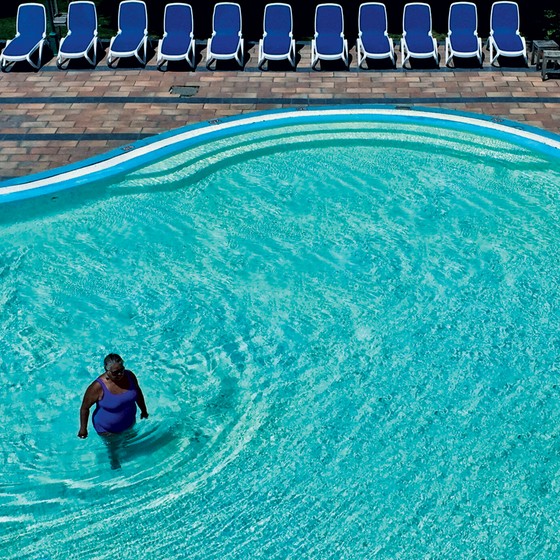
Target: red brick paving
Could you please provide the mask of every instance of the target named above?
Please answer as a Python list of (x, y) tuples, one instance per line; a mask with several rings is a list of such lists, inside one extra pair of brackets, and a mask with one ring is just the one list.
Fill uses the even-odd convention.
[[(50, 169), (89, 157), (129, 143), (110, 139), (113, 133), (154, 134), (210, 119), (272, 108), (289, 107), (290, 99), (349, 99), (359, 103), (366, 99), (376, 100), (421, 98), (423, 102), (407, 104), (458, 110), (499, 117), (539, 127), (560, 135), (560, 79), (551, 79), (543, 82), (534, 67), (526, 70), (489, 69), (466, 71), (415, 71), (405, 70), (349, 72), (310, 72), (305, 52), (296, 72), (221, 71), (217, 72), (160, 72), (154, 69), (108, 70), (103, 59), (95, 70), (63, 71), (55, 70), (53, 61), (38, 73), (15, 71), (0, 75), (0, 178), (21, 176)], [(195, 98), (243, 99), (244, 103), (185, 103), (170, 92), (171, 86), (199, 86)], [(25, 139), (30, 134), (105, 134), (106, 140), (92, 139), (68, 140), (63, 137), (45, 140)], [(103, 102), (74, 103), (75, 98), (140, 97), (153, 100), (143, 103)], [(51, 97), (68, 98), (67, 102), (48, 102)], [(7, 98), (21, 97), (21, 103), (6, 103)], [(438, 99), (455, 98), (464, 102), (447, 103)], [(5, 134), (18, 135), (17, 139), (1, 139)], [(531, 103), (522, 98), (532, 97)], [(178, 103), (166, 102), (176, 98)], [(254, 67), (254, 51), (251, 59)]]

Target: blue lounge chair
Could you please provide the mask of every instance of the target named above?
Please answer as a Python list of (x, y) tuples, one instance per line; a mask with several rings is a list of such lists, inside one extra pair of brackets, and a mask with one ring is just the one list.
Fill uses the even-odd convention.
[(148, 38), (147, 21), (147, 13), (146, 4), (140, 0), (125, 0), (119, 4), (118, 21), (118, 32), (116, 36), (112, 38), (110, 42), (107, 63), (111, 67), (116, 59), (134, 56), (142, 65), (146, 64)]
[(264, 18), (264, 32), (263, 37), (259, 42), (258, 68), (262, 69), (267, 60), (288, 60), (294, 68), (295, 66), (295, 41), (293, 38), (293, 26), (292, 9), (290, 5), (282, 3), (274, 3), (265, 5)]
[(328, 3), (317, 5), (315, 15), (315, 33), (312, 42), (312, 56), (311, 65), (314, 70), (320, 60), (342, 60), (348, 67), (348, 46), (347, 41), (344, 37), (344, 23), (342, 7), (338, 4)]
[[(42, 59), (42, 51), (46, 41), (46, 13), (44, 5), (36, 3), (25, 3), (18, 7), (16, 22), (16, 34), (14, 39), (8, 41), (0, 57), (0, 67), (3, 72), (11, 65), (20, 61), (27, 61), (32, 67), (36, 69), (40, 68)], [(34, 62), (31, 57), (38, 50), (38, 61)]]
[(453, 57), (464, 58), (477, 58), (481, 67), (482, 65), (482, 43), (477, 31), (477, 8), (475, 4), (470, 2), (457, 2), (451, 4), (449, 14), (449, 29), (445, 44), (446, 66), (449, 66)]
[[(62, 68), (64, 62), (73, 59), (85, 58), (94, 67), (97, 61), (97, 47), (98, 43), (97, 20), (96, 6), (92, 1), (82, 0), (78, 0), (69, 3), (68, 8), (68, 33), (61, 41), (57, 58), (57, 67)], [(89, 54), (93, 48), (93, 59)]]
[(193, 70), (195, 66), (195, 42), (193, 30), (193, 13), (191, 5), (180, 3), (172, 3), (165, 6), (164, 15), (164, 32), (163, 37), (158, 43), (157, 66), (159, 70), (166, 61), (175, 61), (186, 60)]
[(212, 36), (208, 39), (207, 48), (207, 58), (206, 67), (210, 68), (211, 64), (218, 60), (230, 60), (235, 59), (240, 66), (243, 67), (244, 59), (244, 54), (242, 32), (242, 22), (241, 7), (238, 3), (221, 2), (214, 5), (213, 20), (213, 29)]
[(425, 59), (433, 58), (437, 66), (438, 63), (437, 41), (432, 35), (432, 27), (431, 10), (429, 5), (424, 3), (417, 2), (413, 3), (409, 3), (404, 6), (403, 21), (403, 34), (401, 43), (402, 61), (403, 69), (410, 58)]
[(520, 35), (519, 26), (520, 21), (519, 16), (519, 8), (517, 2), (505, 1), (494, 2), (491, 9), (490, 34), (488, 40), (488, 44), (490, 52), (490, 64), (493, 66), (500, 56), (509, 57), (523, 57), (527, 65), (527, 55), (525, 39)]
[(359, 10), (358, 23), (359, 33), (356, 45), (358, 60), (358, 67), (361, 68), (364, 62), (368, 59), (384, 59), (389, 58), (394, 66), (395, 60), (393, 40), (389, 37), (388, 32), (387, 14), (385, 5), (381, 3), (372, 2), (359, 5)]

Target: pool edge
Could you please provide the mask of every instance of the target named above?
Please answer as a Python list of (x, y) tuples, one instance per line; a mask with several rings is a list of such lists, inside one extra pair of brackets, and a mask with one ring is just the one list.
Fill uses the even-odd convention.
[(461, 111), (420, 106), (396, 105), (356, 105), (326, 106), (304, 109), (287, 108), (254, 112), (203, 121), (160, 133), (78, 162), (37, 173), (0, 182), (0, 204), (13, 201), (42, 196), (82, 185), (92, 180), (92, 174), (97, 179), (129, 171), (156, 158), (155, 154), (160, 149), (191, 141), (211, 141), (213, 136), (222, 137), (229, 131), (239, 131), (256, 124), (268, 123), (270, 127), (277, 126), (283, 121), (312, 119), (316, 116), (331, 117), (368, 115), (381, 118), (394, 117), (410, 119), (411, 123), (431, 121), (479, 128), (498, 134), (507, 134), (522, 144), (531, 143), (549, 147), (553, 154), (560, 156), (560, 136), (551, 132), (509, 120)]

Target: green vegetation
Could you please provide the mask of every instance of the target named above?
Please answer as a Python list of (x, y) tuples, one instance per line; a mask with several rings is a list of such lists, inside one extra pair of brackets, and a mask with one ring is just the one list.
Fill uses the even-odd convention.
[(560, 43), (560, 11), (550, 10), (545, 10), (544, 15), (544, 21), (545, 25), (543, 30), (545, 39), (554, 40), (558, 43)]
[(16, 18), (14, 17), (12, 18), (4, 18), (0, 19), (0, 40), (4, 40), (12, 38), (15, 34), (16, 26)]

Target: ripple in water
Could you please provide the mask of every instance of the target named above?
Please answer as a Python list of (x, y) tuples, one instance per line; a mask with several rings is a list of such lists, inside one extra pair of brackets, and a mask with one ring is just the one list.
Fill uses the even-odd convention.
[[(77, 205), (72, 194), (0, 208), (0, 416), (4, 422), (0, 438), (0, 547), (9, 558), (113, 558), (116, 527), (121, 557), (256, 558), (350, 558), (487, 557), (555, 555), (558, 512), (558, 396), (557, 375), (559, 299), (558, 261), (560, 164), (501, 141), (458, 136), (437, 145), (413, 141), (422, 131), (414, 128), (392, 143), (344, 130), (299, 137), (240, 156), (232, 153), (210, 168), (186, 166), (182, 154), (128, 176), (120, 183), (91, 188)], [(139, 423), (120, 449), (121, 470), (110, 470), (106, 447), (94, 434), (83, 442), (76, 437), (80, 399), (109, 351), (118, 351), (141, 380), (151, 417)]]

